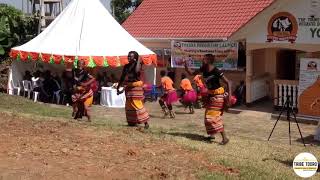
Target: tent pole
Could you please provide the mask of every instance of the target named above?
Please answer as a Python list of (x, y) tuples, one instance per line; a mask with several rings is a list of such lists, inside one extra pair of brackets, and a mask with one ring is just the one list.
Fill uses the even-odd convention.
[(153, 84), (156, 85), (156, 79), (157, 75), (156, 77), (157, 73), (157, 68), (155, 66), (154, 71), (154, 80)]

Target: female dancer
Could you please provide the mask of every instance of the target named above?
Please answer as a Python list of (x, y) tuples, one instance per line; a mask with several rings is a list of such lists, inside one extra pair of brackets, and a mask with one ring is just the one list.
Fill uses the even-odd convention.
[(220, 78), (227, 84), (229, 92), (229, 103), (231, 96), (231, 83), (219, 69), (214, 66), (215, 57), (211, 54), (206, 54), (204, 58), (203, 64), (201, 68), (195, 72), (191, 72), (185, 63), (185, 69), (188, 74), (192, 75), (196, 75), (202, 72), (208, 91), (206, 98), (205, 124), (208, 135), (210, 135), (210, 138), (214, 138), (214, 134), (221, 133), (222, 139), (221, 145), (226, 145), (229, 141), (226, 135), (224, 128), (223, 120), (222, 118), (223, 110), (225, 103), (225, 99), (226, 95), (225, 90), (220, 83)]
[[(93, 92), (91, 88), (91, 84), (95, 81), (95, 78), (88, 73), (84, 68), (85, 65), (84, 61), (78, 61), (77, 67), (73, 72), (73, 76), (75, 84), (75, 90), (72, 96), (73, 106), (74, 110), (73, 115), (75, 119), (80, 118), (83, 116), (81, 115), (87, 116), (89, 123), (91, 120), (91, 116), (89, 107), (92, 105), (93, 101)], [(82, 111), (84, 112), (79, 112)]]
[(203, 79), (201, 75), (199, 74), (195, 76), (194, 79), (193, 79), (196, 84), (197, 90), (196, 88), (197, 92), (197, 108), (201, 109), (203, 107), (203, 103), (201, 102), (203, 102), (202, 98), (207, 92), (207, 90), (203, 81)]
[(166, 72), (165, 71), (161, 71), (160, 73), (161, 79), (161, 85), (164, 91), (164, 95), (160, 98), (159, 103), (164, 113), (164, 117), (165, 117), (170, 114), (170, 118), (175, 118), (175, 115), (173, 111), (172, 110), (172, 103), (176, 102), (178, 99), (176, 91), (173, 87), (173, 82), (170, 77), (166, 76)]
[(182, 90), (181, 102), (186, 108), (189, 107), (190, 114), (194, 114), (194, 104), (196, 103), (197, 97), (196, 91), (193, 88), (191, 84), (191, 82), (188, 78), (187, 79), (185, 74), (182, 74), (181, 79), (182, 79), (180, 85), (180, 86)]
[(128, 59), (129, 63), (124, 66), (121, 76), (120, 80), (117, 87), (117, 94), (121, 94), (125, 90), (120, 90), (120, 88), (123, 84), (125, 80), (126, 77), (128, 77), (126, 83), (127, 84), (125, 88), (126, 100), (125, 108), (126, 112), (126, 118), (129, 126), (137, 126), (135, 125), (144, 123), (145, 125), (145, 129), (149, 128), (148, 120), (149, 122), (149, 115), (144, 106), (143, 102), (144, 96), (143, 83), (140, 79), (140, 75), (142, 63), (140, 61), (138, 53), (134, 51), (130, 51), (128, 54)]

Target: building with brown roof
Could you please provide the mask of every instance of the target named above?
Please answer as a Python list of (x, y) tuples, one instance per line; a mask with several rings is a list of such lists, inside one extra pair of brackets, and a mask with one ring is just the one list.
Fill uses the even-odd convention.
[[(238, 81), (245, 80), (247, 89), (246, 94), (246, 102), (251, 103), (264, 97), (274, 98), (280, 96), (291, 95), (296, 106), (298, 102), (299, 66), (301, 58), (309, 57), (320, 58), (320, 0), (200, 0), (145, 0), (138, 8), (123, 24), (124, 28), (137, 39), (149, 48), (153, 49), (158, 54), (158, 58), (161, 65), (169, 66), (170, 52), (172, 41), (202, 42), (207, 41), (211, 42), (218, 41), (229, 41), (238, 42), (242, 45), (245, 52), (239, 52), (239, 62), (244, 61), (237, 70), (227, 71), (225, 74), (232, 80), (234, 85), (238, 84)], [(274, 102), (276, 106), (281, 106), (285, 100), (281, 99)], [(177, 69), (178, 74), (183, 70)]]

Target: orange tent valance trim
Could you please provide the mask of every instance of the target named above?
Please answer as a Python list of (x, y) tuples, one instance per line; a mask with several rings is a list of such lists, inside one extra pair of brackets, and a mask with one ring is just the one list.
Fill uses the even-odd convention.
[[(128, 64), (128, 60), (127, 56), (77, 56), (59, 55), (43, 53), (29, 52), (15, 50), (11, 50), (10, 55), (12, 59), (20, 60), (25, 62), (30, 61), (42, 61), (46, 63), (57, 64), (71, 64), (75, 62), (80, 60), (85, 62), (86, 66), (91, 67), (108, 67), (108, 66), (112, 67), (116, 67), (123, 66), (127, 64)], [(139, 55), (142, 60), (143, 64), (147, 65), (151, 65), (152, 64), (157, 65), (157, 57), (154, 53), (149, 55)]]

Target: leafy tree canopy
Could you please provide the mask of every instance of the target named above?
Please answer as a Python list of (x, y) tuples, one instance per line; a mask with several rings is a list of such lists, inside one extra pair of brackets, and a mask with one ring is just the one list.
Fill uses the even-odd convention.
[[(3, 58), (7, 56), (9, 51), (12, 47), (23, 43), (27, 41), (32, 37), (36, 34), (37, 27), (35, 18), (29, 17), (25, 17), (21, 11), (14, 8), (14, 7), (4, 4), (0, 4), (0, 58)], [(31, 37), (30, 36), (26, 35), (31, 35)]]
[(137, 7), (141, 4), (143, 0), (112, 0), (111, 2), (111, 6), (113, 14), (114, 14), (115, 18), (120, 24), (124, 22)]

